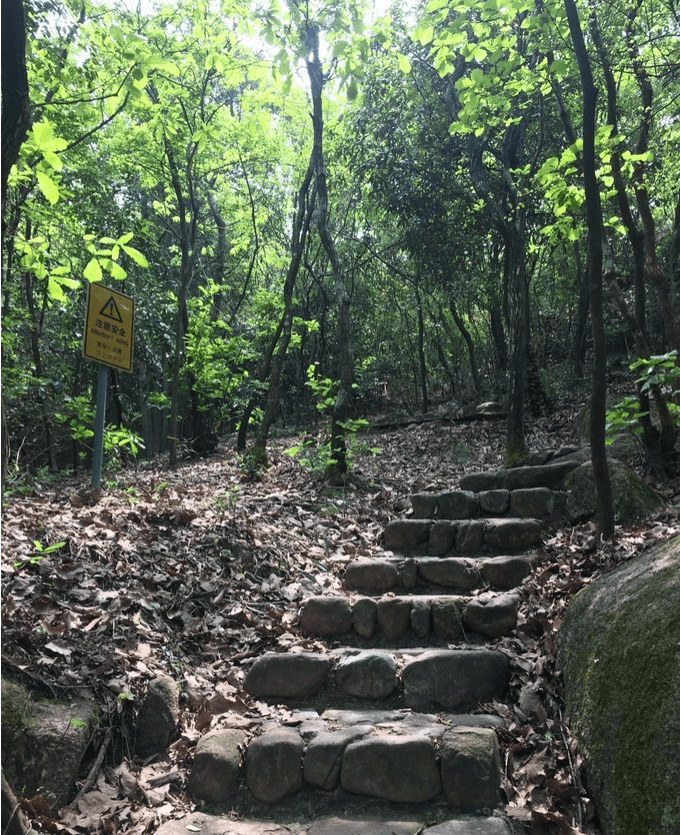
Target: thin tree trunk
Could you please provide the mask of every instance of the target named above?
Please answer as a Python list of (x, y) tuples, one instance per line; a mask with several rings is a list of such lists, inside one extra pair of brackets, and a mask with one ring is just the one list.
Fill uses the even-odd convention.
[(311, 88), (313, 111), (312, 116), (314, 140), (312, 154), (314, 162), (318, 195), (318, 215), (317, 226), (321, 242), (332, 266), (338, 313), (338, 332), (337, 336), (339, 367), (339, 387), (333, 407), (331, 434), (331, 477), (341, 477), (347, 472), (346, 443), (346, 422), (350, 414), (354, 366), (351, 332), (350, 308), (351, 300), (344, 279), (344, 269), (329, 227), (328, 189), (323, 147), (323, 120), (322, 97), (324, 78), (319, 55), (318, 31), (315, 25), (307, 22), (306, 43), (312, 58), (307, 60), (307, 69)]
[(480, 393), (481, 387), (477, 365), (474, 343), (471, 335), (457, 309), (455, 302), (451, 299), (449, 302), (449, 308), (455, 323), (467, 346), (471, 373), (475, 393)]
[(612, 491), (605, 445), (606, 381), (606, 349), (602, 292), (603, 255), (602, 246), (602, 215), (600, 197), (596, 174), (595, 139), (597, 91), (594, 84), (590, 63), (574, 0), (563, 0), (572, 42), (580, 73), (583, 101), (583, 165), (588, 241), (588, 254), (593, 342), (593, 371), (591, 401), (590, 430), (591, 453), (594, 480), (597, 494), (599, 533), (604, 540), (612, 538), (615, 526)]
[[(279, 397), (281, 376), (292, 332), (293, 316), (293, 293), (303, 254), (312, 217), (316, 194), (316, 185), (312, 190), (311, 198), (309, 192), (314, 172), (313, 153), (310, 158), (304, 180), (298, 192), (296, 210), (291, 241), (291, 256), (284, 285), (284, 311), (280, 326), (280, 336), (276, 345), (276, 351), (271, 353), (271, 372), (269, 376), (269, 386), (263, 418), (258, 429), (251, 451), (253, 470), (266, 463), (266, 447), (271, 426), (274, 420)], [(242, 432), (245, 436), (249, 414), (242, 421), (239, 436), (240, 444)], [(251, 413), (253, 407), (249, 405)]]
[(418, 285), (418, 279), (416, 278), (415, 290), (418, 324), (418, 352), (420, 376), (421, 397), (421, 401), (423, 413), (429, 412), (429, 401), (427, 379), (427, 368), (424, 344), (424, 321), (422, 305), (422, 300)]

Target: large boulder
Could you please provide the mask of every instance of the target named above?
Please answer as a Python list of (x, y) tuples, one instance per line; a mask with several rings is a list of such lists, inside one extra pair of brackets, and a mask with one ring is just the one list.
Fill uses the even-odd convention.
[(3, 677), (1, 691), (2, 711), (1, 715), (2, 769), (10, 785), (25, 798), (40, 793), (48, 803), (57, 805), (67, 802), (72, 794), (82, 758), (92, 733), (92, 727), (98, 720), (97, 708), (91, 703), (80, 699), (65, 702), (47, 699), (29, 691), (17, 682)]
[(593, 795), (605, 835), (676, 835), (680, 830), (680, 615), (680, 536), (617, 568), (582, 590), (571, 603), (559, 633), (559, 659), (564, 674), (567, 708), (584, 759), (587, 785)]
[[(643, 518), (661, 507), (662, 502), (658, 495), (627, 466), (620, 461), (610, 458), (608, 462), (611, 482), (616, 520), (620, 524), (629, 524)], [(595, 515), (597, 506), (596, 493), (591, 462), (585, 462), (570, 472), (564, 480), (564, 489), (567, 493), (566, 505), (569, 521), (575, 523), (585, 520)]]

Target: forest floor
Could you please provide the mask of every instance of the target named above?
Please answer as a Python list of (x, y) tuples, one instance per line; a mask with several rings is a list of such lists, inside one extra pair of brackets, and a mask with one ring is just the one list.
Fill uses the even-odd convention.
[[(36, 802), (35, 829), (56, 832), (153, 832), (162, 822), (195, 808), (186, 791), (186, 777), (196, 739), (229, 716), (284, 715), (286, 710), (255, 701), (242, 690), (244, 664), (265, 650), (322, 647), (297, 629), (298, 605), (306, 594), (340, 588), (339, 571), (354, 556), (380, 554), (385, 522), (407, 512), (411, 493), (455, 489), (461, 474), (502, 467), (503, 420), (463, 423), (425, 422), (387, 431), (370, 431), (361, 439), (380, 453), (357, 449), (349, 482), (342, 488), (332, 487), (284, 451), (300, 438), (280, 437), (270, 444), (270, 466), (257, 481), (247, 477), (230, 437), (211, 458), (188, 460), (172, 471), (158, 461), (107, 474), (104, 490), (92, 491), (87, 475), (10, 486), (4, 498), (2, 518), (2, 671), (47, 695), (95, 699), (103, 716), (92, 743), (92, 759), (82, 764), (81, 783), (109, 727), (106, 764), (88, 802), (48, 812)], [(510, 658), (512, 674), (507, 700), (484, 706), (507, 719), (500, 732), (506, 810), (521, 831), (538, 835), (598, 834), (593, 805), (582, 782), (580, 757), (565, 713), (554, 639), (569, 598), (594, 577), (680, 531), (677, 506), (680, 483), (653, 484), (667, 502), (663, 510), (643, 523), (616, 531), (615, 539), (603, 546), (592, 523), (549, 532), (535, 570), (523, 585), (524, 598), (515, 635), (496, 642)], [(179, 734), (163, 762), (142, 763), (133, 757), (134, 705), (152, 676), (170, 675), (183, 685)], [(530, 450), (573, 445), (574, 408), (567, 405), (530, 426)], [(149, 776), (179, 771), (175, 781), (153, 791), (145, 790)]]

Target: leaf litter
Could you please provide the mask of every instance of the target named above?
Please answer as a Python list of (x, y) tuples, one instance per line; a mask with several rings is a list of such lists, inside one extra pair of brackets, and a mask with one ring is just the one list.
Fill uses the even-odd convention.
[[(383, 454), (359, 453), (347, 484), (334, 488), (284, 454), (283, 440), (270, 445), (270, 465), (259, 480), (247, 479), (228, 443), (212, 458), (188, 461), (173, 471), (155, 462), (119, 472), (101, 492), (83, 485), (82, 477), (36, 485), (30, 495), (10, 497), (3, 507), (2, 593), (3, 671), (49, 696), (89, 698), (98, 704), (102, 716), (77, 779), (78, 794), (69, 806), (51, 809), (41, 797), (21, 801), (36, 830), (48, 832), (152, 833), (164, 821), (196, 809), (185, 788), (194, 747), (205, 731), (226, 725), (252, 731), (266, 719), (291, 720), (287, 708), (256, 701), (241, 688), (248, 662), (266, 650), (324, 650), (324, 644), (301, 634), (297, 624), (300, 603), (306, 595), (340, 591), (342, 568), (354, 557), (382, 554), (381, 537), (387, 520), (409, 514), (411, 493), (452, 489), (465, 472), (501, 467), (503, 433), (497, 421), (453, 425), (432, 421), (371, 433), (371, 444)], [(505, 811), (521, 831), (535, 835), (598, 835), (595, 809), (582, 780), (582, 762), (564, 710), (563, 687), (556, 657), (556, 634), (570, 597), (600, 574), (678, 532), (680, 523), (671, 501), (680, 490), (677, 484), (653, 485), (664, 493), (669, 505), (645, 523), (617, 531), (611, 543), (600, 543), (593, 523), (553, 531), (540, 550), (534, 571), (524, 582), (516, 633), (495, 643), (509, 658), (512, 673), (507, 698), (481, 707), (505, 719), (499, 731)], [(148, 682), (159, 674), (173, 677), (182, 691), (178, 736), (162, 757), (147, 763), (134, 755), (135, 710)], [(569, 442), (569, 414), (561, 412), (532, 424), (531, 448), (556, 448)]]

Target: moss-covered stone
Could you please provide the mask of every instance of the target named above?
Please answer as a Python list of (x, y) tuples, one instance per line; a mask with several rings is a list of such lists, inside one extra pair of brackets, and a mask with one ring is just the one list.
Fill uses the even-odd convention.
[[(658, 495), (628, 467), (615, 459), (608, 460), (616, 520), (620, 524), (628, 524), (643, 518), (659, 508), (662, 503)], [(564, 481), (564, 489), (567, 493), (567, 513), (571, 522), (579, 522), (594, 516), (597, 506), (596, 493), (591, 462), (586, 462), (568, 474)]]
[(39, 792), (50, 804), (68, 801), (78, 775), (81, 759), (89, 740), (92, 726), (97, 720), (97, 708), (91, 703), (78, 700), (63, 702), (37, 697), (19, 683), (3, 678), (1, 726), (2, 740), (2, 767), (12, 788), (21, 796), (31, 796)]
[(680, 830), (680, 585), (680, 537), (641, 556), (594, 582), (574, 598), (559, 633), (559, 658), (564, 674), (567, 706), (585, 763), (588, 788), (593, 794), (606, 835), (676, 835)]

